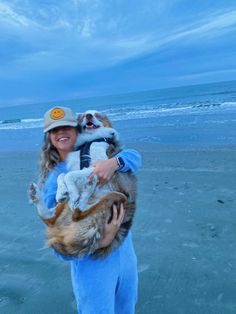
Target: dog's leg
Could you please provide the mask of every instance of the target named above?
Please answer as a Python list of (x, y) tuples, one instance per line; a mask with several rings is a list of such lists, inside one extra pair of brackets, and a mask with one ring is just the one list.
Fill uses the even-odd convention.
[(40, 191), (38, 187), (35, 183), (32, 183), (29, 188), (29, 196), (31, 200), (32, 203), (36, 206), (39, 216), (43, 219), (48, 219), (52, 218), (55, 214), (55, 208), (49, 209), (47, 208), (42, 199)]
[[(77, 206), (84, 190), (87, 185), (91, 185), (91, 184), (88, 180), (88, 176), (90, 175), (93, 168), (91, 166), (90, 168), (86, 168), (82, 170), (76, 171), (72, 171), (66, 174), (65, 178), (65, 182), (68, 189), (69, 195), (69, 206), (71, 210), (74, 210)], [(94, 189), (93, 184), (92, 185), (91, 189), (93, 190)]]
[(124, 194), (117, 192), (111, 192), (106, 195), (107, 196), (102, 197), (100, 201), (85, 211), (82, 211), (78, 208), (75, 209), (73, 216), (73, 221), (77, 221), (81, 219), (85, 218), (95, 213), (96, 212), (102, 211), (109, 210), (111, 209), (113, 204), (118, 204), (123, 203), (125, 202), (127, 198)]
[(69, 196), (68, 204), (70, 209), (73, 210), (75, 202), (77, 201), (81, 193), (81, 190), (82, 186), (76, 185), (77, 177), (80, 176), (80, 172), (79, 170), (77, 171), (71, 171), (66, 174), (64, 178), (64, 181), (67, 187)]
[(97, 186), (98, 181), (98, 177), (95, 175), (93, 175), (91, 179), (84, 184), (79, 201), (78, 202), (75, 206), (80, 208), (80, 210), (84, 211), (89, 208), (88, 201), (91, 196), (92, 195), (93, 195)]
[(59, 175), (57, 179), (58, 189), (57, 187), (56, 200), (59, 204), (60, 203), (64, 201), (68, 200), (69, 192), (68, 194), (68, 189), (65, 182), (65, 174), (63, 173)]
[(29, 187), (28, 194), (29, 198), (31, 202), (32, 203), (36, 205), (39, 201), (40, 197), (39, 193), (40, 194), (38, 186), (34, 183), (31, 183)]
[(65, 207), (65, 203), (58, 203), (56, 207), (49, 209), (47, 208), (42, 199), (40, 191), (38, 187), (35, 183), (32, 183), (29, 188), (29, 196), (31, 201), (36, 207), (39, 215), (44, 222), (48, 225), (53, 225)]
[(60, 203), (58, 203), (54, 209), (54, 216), (51, 218), (45, 219), (41, 217), (45, 224), (47, 224), (49, 226), (53, 226), (58, 218), (61, 214), (62, 212), (66, 207), (66, 203), (64, 202)]

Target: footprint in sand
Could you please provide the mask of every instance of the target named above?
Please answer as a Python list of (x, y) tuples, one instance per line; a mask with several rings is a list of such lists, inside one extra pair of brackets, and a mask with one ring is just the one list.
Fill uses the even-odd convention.
[(138, 273), (144, 272), (145, 271), (149, 269), (150, 265), (148, 264), (142, 264), (138, 266)]

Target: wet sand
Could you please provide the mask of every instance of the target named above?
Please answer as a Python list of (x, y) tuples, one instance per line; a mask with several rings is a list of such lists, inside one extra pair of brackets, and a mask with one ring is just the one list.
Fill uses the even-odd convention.
[(203, 149), (179, 150), (160, 148), (155, 145), (143, 148), (144, 166), (139, 175), (139, 211), (135, 221), (134, 238), (139, 260), (139, 301), (136, 313), (156, 313), (171, 314), (176, 313), (213, 314), (236, 313), (236, 302), (235, 298), (236, 290), (235, 280), (236, 276), (236, 254), (235, 250), (236, 228), (236, 213), (235, 209), (236, 201), (235, 193), (236, 189), (236, 152), (234, 148), (216, 149)]
[[(139, 298), (136, 312), (140, 314), (199, 313), (213, 314), (236, 313), (236, 254), (235, 250), (236, 228), (235, 194), (236, 186), (236, 147), (201, 149), (168, 147), (155, 144), (146, 144), (133, 147), (138, 149), (143, 154), (143, 168), (138, 174), (139, 185), (138, 208), (133, 228), (133, 237), (139, 264)], [(76, 313), (70, 279), (70, 263), (60, 261), (44, 245), (44, 227), (39, 219), (33, 206), (29, 205), (26, 192), (28, 184), (37, 177), (37, 153), (0, 153), (0, 193), (1, 197), (0, 214), (2, 226), (0, 232), (0, 312), (5, 314), (26, 313)]]

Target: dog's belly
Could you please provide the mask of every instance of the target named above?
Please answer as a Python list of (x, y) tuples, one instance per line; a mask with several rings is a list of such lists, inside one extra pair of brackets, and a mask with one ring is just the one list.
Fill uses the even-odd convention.
[[(136, 179), (134, 175), (127, 173), (121, 174), (116, 172), (106, 187), (107, 191), (112, 190), (116, 192), (108, 192), (105, 196), (101, 197), (95, 205), (93, 199), (97, 199), (99, 193), (97, 188), (88, 201), (93, 203), (89, 208), (90, 212), (87, 217), (76, 222), (72, 221), (70, 209), (67, 207), (65, 211), (57, 220), (54, 226), (48, 227), (48, 244), (61, 254), (64, 255), (79, 257), (89, 253), (94, 257), (104, 257), (121, 244), (126, 236), (131, 226), (136, 207), (135, 201), (136, 197)], [(115, 202), (119, 206), (120, 202), (124, 202), (125, 214), (123, 222), (112, 243), (107, 248), (98, 249), (99, 245), (99, 242), (103, 236), (103, 232), (104, 224), (111, 218), (112, 212), (112, 206)], [(122, 195), (126, 195), (126, 199)], [(105, 193), (105, 188), (102, 193)], [(98, 195), (95, 194), (97, 190)]]

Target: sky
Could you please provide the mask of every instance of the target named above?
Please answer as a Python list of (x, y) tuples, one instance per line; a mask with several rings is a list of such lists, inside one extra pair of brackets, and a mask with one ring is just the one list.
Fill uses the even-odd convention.
[(232, 80), (236, 80), (236, 0), (144, 0), (40, 0), (0, 0), (0, 106), (5, 106), (45, 102), (53, 100), (65, 100), (138, 91)]

